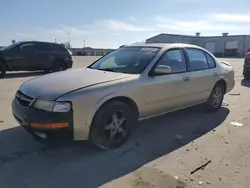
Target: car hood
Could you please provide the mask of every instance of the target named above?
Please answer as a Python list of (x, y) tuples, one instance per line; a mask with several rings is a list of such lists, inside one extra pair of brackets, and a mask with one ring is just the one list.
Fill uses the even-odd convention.
[(24, 94), (34, 98), (55, 99), (67, 93), (80, 89), (108, 82), (125, 78), (130, 76), (127, 74), (103, 71), (86, 68), (82, 68), (80, 69), (73, 69), (62, 72), (49, 74), (47, 75), (38, 77), (30, 80), (21, 85), (20, 90)]

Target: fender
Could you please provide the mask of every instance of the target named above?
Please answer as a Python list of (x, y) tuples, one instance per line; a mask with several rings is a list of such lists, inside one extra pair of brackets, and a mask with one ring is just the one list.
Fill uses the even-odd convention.
[(87, 122), (88, 122), (89, 127), (90, 127), (93, 119), (96, 113), (104, 103), (115, 98), (120, 97), (125, 97), (131, 99), (133, 101), (134, 101), (130, 94), (128, 93), (126, 93), (122, 94), (122, 95), (115, 92), (111, 92), (104, 96), (99, 100), (95, 103), (92, 109), (91, 111), (90, 109), (90, 114), (89, 114)]

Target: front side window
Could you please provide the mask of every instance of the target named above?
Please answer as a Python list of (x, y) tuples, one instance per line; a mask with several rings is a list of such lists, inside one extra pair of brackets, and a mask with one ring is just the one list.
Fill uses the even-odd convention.
[(175, 50), (171, 50), (166, 52), (166, 53), (160, 60), (157, 64), (158, 65), (162, 65), (169, 66), (171, 69), (171, 73), (176, 73), (185, 72), (186, 70), (186, 64), (184, 55), (182, 51), (183, 50), (177, 49)]
[(186, 49), (189, 59), (189, 70), (192, 71), (207, 69), (208, 67), (208, 63), (205, 55), (203, 51), (198, 49)]
[(156, 55), (159, 52), (160, 48), (150, 47), (122, 47), (110, 53), (99, 60), (89, 67), (89, 68), (108, 71), (125, 73), (130, 74), (140, 74), (147, 66), (153, 59)]
[(20, 42), (15, 42), (17, 43), (14, 43), (8, 46), (1, 48), (1, 50), (8, 50), (13, 48), (19, 46)]

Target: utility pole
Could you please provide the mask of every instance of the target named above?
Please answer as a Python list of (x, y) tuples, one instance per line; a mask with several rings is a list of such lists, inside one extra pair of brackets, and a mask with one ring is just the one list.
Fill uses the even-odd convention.
[(83, 40), (83, 45), (85, 48), (85, 40)]
[(69, 29), (68, 33), (67, 31), (68, 37), (68, 41), (70, 44), (70, 41), (71, 29)]

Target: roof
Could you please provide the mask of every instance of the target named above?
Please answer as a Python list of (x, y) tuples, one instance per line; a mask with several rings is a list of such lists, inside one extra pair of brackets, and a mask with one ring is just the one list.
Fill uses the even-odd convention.
[(176, 36), (183, 37), (198, 38), (213, 38), (228, 37), (247, 37), (247, 36), (249, 37), (250, 35), (230, 35), (224, 36), (220, 35), (214, 36), (198, 36), (188, 35), (176, 34), (172, 34), (163, 33), (159, 34), (155, 36), (151, 37), (145, 40), (149, 40), (152, 39), (156, 37), (162, 36), (166, 35), (164, 36)]
[(183, 48), (188, 47), (201, 48), (198, 46), (189, 44), (179, 43), (148, 43), (150, 44), (145, 44), (135, 45), (125, 46), (127, 47), (131, 47), (135, 46), (142, 47), (151, 47), (166, 48)]

